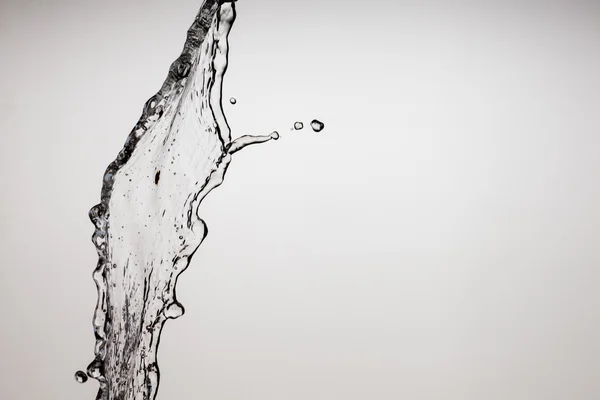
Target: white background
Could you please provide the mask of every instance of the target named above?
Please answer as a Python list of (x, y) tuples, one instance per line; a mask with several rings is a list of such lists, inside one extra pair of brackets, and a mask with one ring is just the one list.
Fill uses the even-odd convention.
[[(224, 184), (206, 199), (202, 209), (210, 234), (179, 281), (178, 294), (187, 314), (165, 326), (159, 352), (161, 379), (158, 399), (295, 399), (594, 400), (600, 398), (600, 210), (600, 7), (592, 2), (457, 2), (241, 0), (230, 40), (230, 65), (225, 78), (224, 97), (236, 96), (237, 105), (224, 104), (234, 136), (280, 131), (282, 139), (236, 153)], [(75, 384), (73, 373), (93, 360), (92, 314), (97, 295), (91, 275), (97, 260), (86, 211), (98, 202), (102, 176), (140, 115), (144, 102), (159, 89), (173, 60), (179, 55), (188, 29), (200, 5), (200, 1), (2, 1), (0, 5), (0, 305), (0, 399), (94, 399), (97, 383)], [(288, 131), (297, 119), (308, 123), (314, 117), (326, 122), (324, 132)]]

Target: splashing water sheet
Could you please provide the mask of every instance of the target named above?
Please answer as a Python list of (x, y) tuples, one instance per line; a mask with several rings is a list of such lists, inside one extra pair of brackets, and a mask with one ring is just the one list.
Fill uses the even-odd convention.
[(157, 353), (162, 328), (166, 320), (180, 317), (185, 311), (176, 298), (176, 282), (207, 234), (207, 227), (198, 214), (198, 207), (207, 194), (222, 183), (233, 154), (251, 144), (262, 143), (279, 137), (277, 132), (262, 136), (243, 136), (233, 141), (222, 107), (222, 79), (227, 67), (228, 35), (236, 15), (234, 3), (215, 0), (205, 0), (189, 30), (182, 54), (170, 67), (167, 78), (158, 93), (147, 101), (140, 119), (128, 137), (124, 147), (105, 172), (100, 203), (92, 208), (89, 214), (95, 228), (92, 240), (100, 257), (93, 276), (99, 294), (93, 320), (96, 341), (94, 359), (87, 368), (87, 375), (79, 370), (74, 377), (79, 382), (85, 382), (88, 376), (99, 381), (98, 400), (152, 400), (156, 398), (159, 381)]

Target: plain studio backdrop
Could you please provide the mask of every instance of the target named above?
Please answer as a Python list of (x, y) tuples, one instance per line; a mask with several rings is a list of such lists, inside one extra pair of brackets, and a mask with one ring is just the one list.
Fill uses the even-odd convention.
[[(600, 396), (600, 5), (593, 2), (460, 2), (240, 0), (230, 40), (230, 64), (224, 82), (224, 98), (237, 97), (237, 105), (224, 104), (234, 136), (280, 131), (282, 139), (236, 153), (223, 185), (209, 195), (201, 209), (210, 233), (179, 282), (178, 294), (187, 314), (165, 326), (158, 355), (162, 376), (157, 399), (344, 400), (390, 399), (431, 400), (597, 400)], [(99, 201), (102, 174), (139, 118), (144, 102), (160, 88), (170, 64), (178, 56), (201, 1), (64, 1), (3, 1), (0, 8), (0, 128), (1, 132), (0, 283), (0, 398), (4, 400), (93, 400), (98, 386), (94, 380), (79, 386), (72, 375), (93, 360), (92, 314), (97, 297), (91, 274), (97, 262), (87, 210)], [(295, 121), (310, 122), (314, 117), (326, 123), (324, 132), (289, 131)]]

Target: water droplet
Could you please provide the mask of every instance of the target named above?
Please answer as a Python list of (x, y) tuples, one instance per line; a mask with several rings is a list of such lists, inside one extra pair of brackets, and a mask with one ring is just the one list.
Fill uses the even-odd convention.
[(182, 305), (176, 302), (167, 307), (167, 308), (164, 312), (165, 317), (171, 319), (176, 319), (180, 317), (184, 314), (184, 310)]
[(299, 130), (303, 129), (304, 126), (302, 122), (298, 121), (296, 123), (295, 121), (294, 128), (295, 130)]
[(324, 123), (315, 119), (311, 122), (311, 126), (312, 128), (315, 132), (319, 132), (324, 129)]
[(88, 367), (87, 370), (87, 375), (92, 378), (97, 379), (99, 379), (102, 375), (102, 366), (103, 368), (102, 361), (96, 360), (92, 361)]
[(76, 381), (79, 383), (84, 383), (88, 380), (88, 376), (82, 371), (77, 371), (74, 376)]
[(280, 139), (279, 138), (280, 136), (278, 132), (276, 131), (275, 131), (271, 133), (270, 137), (274, 140)]
[(232, 96), (229, 100), (232, 105), (235, 105), (237, 103), (237, 99), (233, 97)]

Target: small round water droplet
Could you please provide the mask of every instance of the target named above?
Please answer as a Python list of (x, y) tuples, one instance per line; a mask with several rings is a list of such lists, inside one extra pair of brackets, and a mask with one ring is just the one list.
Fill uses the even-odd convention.
[(280, 136), (278, 132), (277, 131), (273, 131), (275, 132), (272, 132), (270, 136), (271, 138), (271, 139), (275, 140), (279, 139)]
[(233, 97), (232, 96), (229, 100), (232, 105), (235, 105), (237, 103), (237, 99)]
[(79, 383), (85, 383), (88, 379), (87, 375), (82, 371), (77, 371), (74, 376), (76, 381)]
[(102, 362), (98, 360), (94, 360), (90, 364), (87, 369), (87, 376), (88, 376), (95, 379), (99, 379), (102, 375), (102, 366), (103, 368)]
[(324, 123), (315, 119), (311, 122), (311, 126), (312, 128), (315, 132), (319, 132), (324, 129)]
[(295, 130), (299, 130), (303, 129), (304, 126), (302, 122), (298, 121), (296, 123), (295, 121), (294, 128)]
[(184, 309), (182, 305), (176, 302), (167, 307), (167, 308), (164, 312), (165, 317), (169, 319), (176, 319), (180, 317), (185, 313)]

